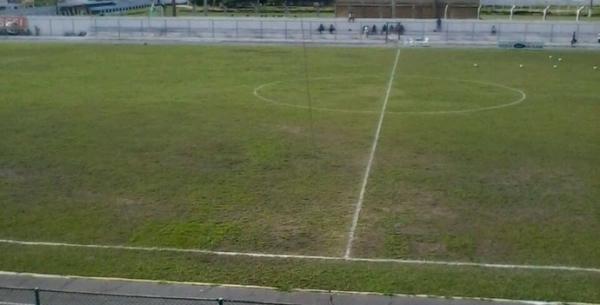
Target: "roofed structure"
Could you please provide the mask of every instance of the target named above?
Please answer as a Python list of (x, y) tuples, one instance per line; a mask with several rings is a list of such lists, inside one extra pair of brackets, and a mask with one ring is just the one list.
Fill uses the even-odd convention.
[(454, 18), (458, 19), (477, 18), (477, 12), (480, 2), (479, 0), (336, 0), (335, 13), (337, 17), (348, 17), (350, 12), (357, 18)]

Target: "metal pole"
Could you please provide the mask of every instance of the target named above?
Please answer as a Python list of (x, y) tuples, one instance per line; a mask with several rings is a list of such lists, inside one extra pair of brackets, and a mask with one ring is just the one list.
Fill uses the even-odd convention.
[(396, 18), (396, 0), (391, 0), (391, 16), (392, 18)]
[(208, 0), (204, 0), (203, 3), (203, 10), (204, 16), (207, 16), (208, 12)]
[(35, 299), (35, 303), (36, 305), (40, 305), (41, 303), (40, 301), (39, 288), (36, 287), (34, 290)]

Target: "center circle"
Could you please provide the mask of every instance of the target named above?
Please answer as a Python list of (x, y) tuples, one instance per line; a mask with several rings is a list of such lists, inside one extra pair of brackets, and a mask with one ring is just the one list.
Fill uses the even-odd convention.
[[(429, 77), (412, 75), (396, 75), (391, 88), (386, 113), (397, 114), (444, 114), (473, 112), (496, 109), (515, 105), (524, 101), (526, 96), (522, 90), (495, 83), (479, 81)], [(367, 76), (320, 77), (307, 80), (301, 79), (276, 81), (263, 84), (255, 88), (254, 95), (265, 102), (283, 106), (308, 109), (308, 93), (310, 93), (312, 110), (354, 113), (379, 113), (382, 101), (387, 91), (388, 81), (384, 76)]]

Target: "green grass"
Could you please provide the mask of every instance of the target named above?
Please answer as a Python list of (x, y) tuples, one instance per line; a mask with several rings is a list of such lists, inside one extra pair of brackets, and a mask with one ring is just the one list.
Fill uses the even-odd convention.
[[(302, 49), (294, 47), (262, 47), (0, 44), (0, 66), (8, 77), (0, 83), (0, 238), (81, 243), (131, 245), (337, 256), (342, 254), (395, 52), (385, 48), (308, 48), (307, 54), (313, 112), (307, 110)], [(432, 49), (403, 49), (358, 227), (354, 253), (360, 257), (434, 259), (496, 263), (541, 264), (600, 267), (600, 200), (600, 127), (596, 122), (600, 111), (597, 89), (600, 77), (598, 52)], [(568, 301), (600, 302), (599, 274), (575, 272), (527, 271), (438, 266), (235, 258), (201, 255), (0, 245), (0, 270), (264, 285), (286, 288), (310, 288)], [(506, 108), (461, 114), (419, 114), (414, 112), (466, 110), (503, 104), (520, 99), (520, 93), (497, 84), (525, 91), (527, 98), (523, 103)], [(253, 96), (254, 88), (266, 84), (258, 93), (271, 103)]]
[(298, 288), (356, 291), (367, 291), (384, 293), (423, 294), (445, 296), (489, 297), (519, 299), (598, 302), (600, 298), (600, 274), (573, 272), (531, 271), (466, 267), (425, 266), (392, 264), (289, 260), (283, 259), (260, 259), (160, 252), (155, 253), (128, 251), (101, 251), (94, 249), (53, 248), (26, 247), (0, 244), (0, 270), (59, 274), (181, 281), (191, 281), (269, 286), (287, 290)]

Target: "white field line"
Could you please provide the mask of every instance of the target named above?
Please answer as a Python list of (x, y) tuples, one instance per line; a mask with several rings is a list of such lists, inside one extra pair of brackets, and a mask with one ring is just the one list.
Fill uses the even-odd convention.
[[(298, 292), (319, 293), (331, 295), (348, 295), (377, 296), (430, 299), (463, 300), (473, 300), (486, 301), (500, 303), (519, 303), (533, 305), (600, 305), (595, 303), (567, 302), (543, 301), (528, 300), (493, 298), (431, 295), (421, 294), (387, 294), (375, 292), (353, 291), (312, 289), (292, 288), (290, 292)], [(31, 273), (25, 273), (0, 270), (0, 276), (25, 276), (43, 279), (66, 279), (70, 280), (77, 279), (81, 279), (103, 281), (109, 282), (114, 281), (141, 283), (178, 285), (201, 286), (219, 287), (228, 288), (244, 288), (260, 290), (281, 290), (278, 288), (265, 286), (211, 283), (180, 281), (142, 279), (110, 277), (81, 276), (73, 275), (64, 275)]]
[(337, 256), (322, 256), (304, 255), (245, 252), (216, 251), (200, 249), (190, 249), (166, 247), (149, 247), (135, 246), (82, 244), (53, 242), (27, 241), (4, 239), (0, 239), (0, 243), (28, 246), (64, 247), (98, 249), (124, 250), (153, 252), (170, 252), (213, 255), (223, 256), (240, 257), (268, 258), (285, 259), (322, 260), (356, 262), (389, 263), (421, 265), (434, 265), (463, 267), (475, 267), (505, 269), (524, 269), (537, 270), (560, 271), (587, 272), (600, 273), (600, 268), (594, 268), (567, 266), (545, 265), (496, 264), (492, 263), (483, 263), (469, 262), (405, 259), (364, 258), (356, 258), (352, 257), (348, 258)]
[(358, 200), (356, 204), (351, 226), (348, 234), (348, 238), (344, 256), (344, 258), (350, 258), (352, 248), (355, 237), (355, 233), (363, 203), (366, 189), (378, 143), (387, 107), (388, 102), (396, 72), (397, 65), (399, 60), (400, 52), (400, 48), (398, 48), (396, 54), (394, 63), (390, 75), (383, 104), (380, 112), (378, 124), (377, 126), (367, 164), (363, 177)]
[(0, 301), (0, 305), (35, 305), (31, 303), (20, 303), (10, 302), (6, 302)]
[[(517, 105), (525, 101), (527, 97), (526, 93), (522, 90), (497, 83), (473, 80), (468, 80), (430, 77), (414, 75), (403, 75), (398, 77), (411, 78), (418, 78), (443, 81), (451, 81), (484, 85), (500, 88), (515, 92), (520, 94), (519, 98), (509, 102), (492, 106), (473, 108), (454, 110), (424, 111), (387, 111), (387, 114), (398, 115), (441, 115), (466, 114), (500, 109)], [(304, 105), (299, 105), (287, 103), (265, 97), (260, 92), (266, 87), (272, 86), (285, 82), (281, 80), (262, 84), (254, 88), (253, 95), (259, 99), (273, 105), (289, 107), (301, 109), (309, 109)], [(313, 110), (325, 112), (350, 113), (365, 114), (377, 114), (379, 111), (365, 110), (356, 110), (329, 108), (316, 107), (312, 107)], [(318, 77), (313, 80), (340, 78), (350, 78), (348, 77)]]

